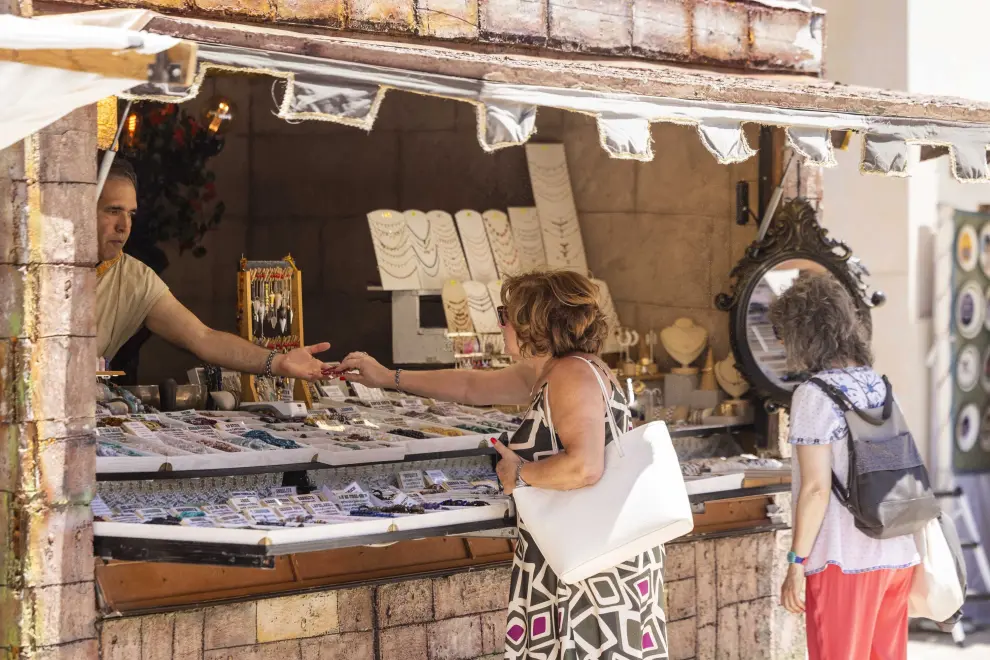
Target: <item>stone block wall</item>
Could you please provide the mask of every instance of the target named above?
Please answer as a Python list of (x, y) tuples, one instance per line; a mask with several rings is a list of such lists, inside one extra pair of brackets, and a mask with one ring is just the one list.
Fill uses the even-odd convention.
[[(228, 17), (283, 25), (302, 24), (328, 28), (490, 44), (516, 44), (558, 50), (693, 63), (714, 63), (749, 69), (762, 69), (818, 74), (822, 72), (824, 16), (742, 0), (98, 0), (97, 5), (146, 6), (162, 13), (192, 13), (222, 20)], [(94, 4), (94, 0), (60, 0), (77, 4)]]
[[(533, 205), (524, 148), (517, 146), (486, 155), (477, 143), (475, 109), (468, 104), (394, 92), (387, 94), (374, 129), (370, 133), (325, 122), (288, 123), (275, 117), (270, 77), (223, 76), (209, 79), (199, 98), (183, 106), (193, 110), (217, 92), (235, 101), (236, 115), (224, 152), (214, 161), (218, 193), (228, 206), (221, 226), (206, 237), (207, 257), (200, 259), (170, 249), (171, 267), (162, 275), (178, 298), (212, 328), (236, 331), (236, 269), (242, 253), (253, 259), (275, 259), (291, 252), (303, 273), (306, 340), (333, 342), (330, 358), (361, 349), (386, 360), (391, 358), (391, 306), (385, 297), (368, 294), (367, 285), (379, 281), (365, 214), (372, 209), (479, 210)], [(717, 360), (728, 353), (728, 316), (714, 308), (713, 297), (728, 288), (728, 274), (755, 234), (755, 225), (735, 225), (735, 183), (749, 181), (752, 207), (756, 208), (758, 165), (756, 157), (739, 165), (721, 166), (702, 145), (695, 130), (687, 126), (657, 125), (653, 133), (657, 157), (650, 163), (611, 159), (601, 147), (593, 118), (544, 108), (538, 112), (536, 140), (565, 144), (573, 190), (591, 271), (609, 284), (623, 323), (640, 331), (663, 328), (685, 315), (709, 329)], [(181, 377), (197, 360), (153, 338), (142, 353), (141, 382), (156, 383), (169, 376)], [(757, 145), (757, 130), (748, 130), (750, 144)], [(660, 361), (673, 366), (658, 346)]]
[[(406, 580), (367, 587), (318, 592), (167, 614), (104, 620), (100, 634), (102, 660), (422, 660), (502, 660), (510, 567), (458, 573), (445, 577)], [(805, 658), (803, 619), (790, 615), (777, 605), (785, 568), (782, 558), (790, 544), (789, 531), (669, 544), (665, 574), (670, 660), (797, 660)]]
[(494, 660), (502, 654), (508, 596), (509, 568), (456, 573), (451, 576), (393, 582), (377, 586), (317, 592), (166, 614), (103, 620), (100, 633), (101, 660), (366, 660)]
[(92, 106), (73, 112), (25, 140), (0, 151), (0, 426), (0, 658), (62, 658), (78, 660), (96, 657), (92, 521), (89, 506), (95, 487), (95, 446), (92, 437), (95, 395), (93, 374), (96, 364), (94, 301), (96, 249), (95, 190), (96, 108)]

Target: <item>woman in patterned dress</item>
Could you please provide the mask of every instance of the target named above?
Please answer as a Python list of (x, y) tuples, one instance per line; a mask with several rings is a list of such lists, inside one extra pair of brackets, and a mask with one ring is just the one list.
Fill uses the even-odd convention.
[[(844, 484), (848, 470), (848, 428), (843, 411), (814, 383), (804, 383), (795, 390), (790, 407), (789, 442), (795, 446), (792, 486), (794, 529), (788, 572), (781, 591), (781, 603), (787, 610), (806, 617), (809, 660), (851, 659), (903, 660), (907, 657), (908, 599), (913, 569), (920, 559), (913, 535), (882, 539), (871, 538), (855, 527), (854, 517), (830, 494), (833, 472)], [(849, 291), (828, 273), (804, 273), (770, 306), (770, 318), (787, 351), (788, 362), (795, 371), (810, 373), (838, 390), (859, 410), (882, 407), (888, 391), (882, 377), (871, 368), (872, 356), (867, 335)]]
[[(346, 379), (376, 387), (398, 387), (411, 394), (475, 405), (529, 403), (524, 422), (506, 446), (495, 443), (501, 458), (496, 469), (506, 494), (520, 483), (546, 489), (568, 490), (594, 485), (603, 474), (605, 445), (613, 440), (606, 419), (608, 405), (621, 429), (629, 426), (629, 412), (622, 390), (598, 355), (610, 330), (597, 301), (597, 287), (587, 277), (568, 271), (530, 273), (505, 281), (498, 313), (507, 351), (515, 358), (512, 366), (498, 371), (444, 370), (408, 372), (388, 370), (363, 352), (348, 355), (339, 367)], [(668, 657), (663, 595), (664, 549), (660, 546), (583, 581), (565, 584), (555, 575), (527, 530), (525, 521), (520, 520), (510, 588), (505, 647), (506, 660), (636, 660)], [(606, 404), (592, 368), (612, 382), (612, 395)]]

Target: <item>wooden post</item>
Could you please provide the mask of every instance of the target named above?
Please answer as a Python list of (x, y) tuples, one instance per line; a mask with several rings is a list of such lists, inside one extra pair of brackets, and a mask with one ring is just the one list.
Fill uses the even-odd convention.
[[(92, 521), (89, 505), (95, 490), (95, 450), (93, 437), (96, 357), (95, 333), (96, 191), (96, 107), (82, 108), (0, 153), (0, 439), (0, 659), (54, 658), (97, 659)], [(29, 2), (6, 1), (6, 8), (30, 6)]]

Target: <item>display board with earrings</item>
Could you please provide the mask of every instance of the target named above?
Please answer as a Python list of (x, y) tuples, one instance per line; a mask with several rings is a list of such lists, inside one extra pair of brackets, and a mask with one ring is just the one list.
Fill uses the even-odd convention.
[[(284, 259), (275, 261), (252, 261), (242, 257), (238, 277), (238, 327), (242, 337), (266, 349), (286, 352), (304, 345), (302, 310), (302, 274), (289, 254)], [(247, 402), (270, 401), (304, 401), (308, 407), (311, 403), (311, 394), (305, 383), (292, 379), (242, 374), (242, 401)]]

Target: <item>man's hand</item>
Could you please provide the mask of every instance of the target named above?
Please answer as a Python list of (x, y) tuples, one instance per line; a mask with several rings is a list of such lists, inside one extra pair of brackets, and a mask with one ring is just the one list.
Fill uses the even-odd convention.
[(309, 381), (319, 380), (323, 377), (324, 371), (329, 369), (328, 365), (312, 356), (330, 349), (331, 343), (323, 343), (298, 348), (284, 354), (280, 354), (275, 357), (272, 364), (272, 372), (278, 376), (302, 379)]

